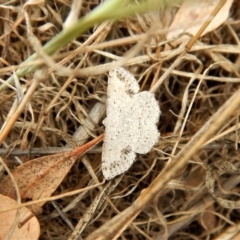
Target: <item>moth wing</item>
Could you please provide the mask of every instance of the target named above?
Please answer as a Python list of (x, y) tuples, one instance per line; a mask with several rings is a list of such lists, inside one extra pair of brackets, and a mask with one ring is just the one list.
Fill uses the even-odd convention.
[(136, 80), (129, 72), (122, 68), (117, 68), (109, 72), (108, 88), (107, 93), (108, 98), (106, 104), (106, 110), (107, 118), (104, 119), (103, 124), (106, 126), (105, 130), (104, 141), (102, 149), (102, 168), (103, 174), (106, 179), (110, 179), (128, 170), (131, 166), (135, 160), (136, 154), (130, 147), (128, 139), (126, 139), (126, 132), (128, 131), (129, 123), (126, 119), (127, 111), (132, 104), (132, 96), (138, 92), (139, 88), (138, 84)]
[[(102, 151), (102, 170), (104, 177), (108, 180), (114, 178), (114, 177), (123, 173), (127, 171), (131, 166), (135, 160), (137, 154), (130, 149), (128, 149), (128, 147), (124, 148), (120, 146), (119, 145), (116, 149), (116, 142), (106, 140), (103, 144)], [(111, 148), (112, 145), (115, 148)]]
[[(131, 150), (126, 134), (128, 130), (128, 122), (126, 122), (126, 113), (127, 105), (131, 104), (131, 100), (129, 100), (126, 95), (124, 105), (125, 105), (123, 109), (119, 109), (113, 108), (115, 111), (108, 115), (104, 121), (105, 127), (106, 125), (105, 132), (103, 141), (102, 154), (102, 168), (103, 174), (106, 179), (110, 179), (114, 177), (123, 173), (129, 169), (135, 160), (136, 156), (135, 152)], [(109, 98), (109, 102), (108, 104), (112, 105), (111, 98)]]
[(114, 69), (109, 72), (108, 85), (107, 93), (106, 108), (106, 114), (108, 119), (111, 118), (111, 120), (107, 120), (105, 119), (104, 118), (103, 123), (107, 128), (106, 124), (108, 125), (116, 122), (113, 120), (117, 120), (122, 114), (125, 108), (126, 105), (127, 107), (130, 100), (131, 102), (132, 95), (138, 93), (139, 89), (139, 86), (135, 78), (128, 71), (123, 68), (117, 68), (115, 69)]
[(129, 109), (128, 115), (135, 112), (135, 114), (131, 114), (132, 120), (131, 129), (127, 132), (129, 141), (132, 150), (138, 153), (143, 154), (149, 152), (154, 145), (158, 142), (160, 135), (156, 125), (159, 119), (160, 113), (159, 105), (152, 93), (146, 91), (133, 95), (132, 104), (132, 108), (135, 110)]
[[(132, 74), (125, 69), (120, 67), (114, 69), (109, 72), (108, 87), (108, 96), (112, 96), (118, 94), (120, 93), (118, 92), (123, 92), (129, 95), (129, 96), (135, 94), (139, 92), (139, 85), (137, 81)], [(121, 86), (120, 88), (120, 83), (122, 83)]]

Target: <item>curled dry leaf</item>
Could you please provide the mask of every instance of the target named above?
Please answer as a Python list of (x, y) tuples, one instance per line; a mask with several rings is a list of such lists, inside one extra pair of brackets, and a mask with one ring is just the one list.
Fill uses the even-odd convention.
[[(16, 227), (14, 228), (10, 238), (8, 239), (14, 240), (19, 239), (30, 240), (34, 240), (39, 238), (40, 230), (39, 222), (35, 216), (31, 216), (33, 215), (31, 211), (25, 207), (23, 207), (19, 210), (19, 214), (17, 218), (16, 217), (17, 211), (16, 209), (4, 212), (5, 210), (13, 208), (17, 206), (17, 202), (14, 200), (8, 197), (1, 195), (0, 196), (0, 222), (5, 224), (0, 224), (0, 239), (5, 239), (11, 228), (11, 227), (14, 223), (14, 221), (17, 221)], [(27, 221), (25, 222), (25, 220), (30, 216), (32, 217)], [(24, 222), (23, 226), (19, 226)]]
[[(210, 15), (214, 8), (218, 4), (219, 0), (211, 0), (213, 1), (205, 0), (199, 0), (195, 1), (189, 0), (185, 0), (182, 4), (180, 8), (174, 18), (167, 35), (167, 39), (170, 40), (177, 37), (183, 33), (188, 33), (192, 35), (195, 35), (199, 29)], [(218, 13), (214, 18), (209, 25), (205, 30), (202, 35), (212, 31), (219, 27), (228, 17), (230, 8), (232, 4), (233, 0), (227, 0), (226, 2)]]
[[(40, 157), (23, 164), (15, 169), (12, 174), (18, 186), (20, 193), (22, 199), (29, 199), (36, 200), (42, 198), (46, 198), (50, 196), (56, 189), (62, 181), (76, 160), (77, 160), (78, 156), (83, 154), (103, 139), (103, 135), (100, 136), (87, 143), (82, 146), (75, 149), (69, 152), (62, 153), (48, 156)], [(0, 193), (4, 195), (8, 196), (14, 199), (16, 198), (16, 192), (12, 182), (9, 176), (6, 176), (0, 183)], [(43, 201), (37, 205), (35, 205), (33, 211), (36, 212), (40, 211), (40, 207), (45, 203)]]

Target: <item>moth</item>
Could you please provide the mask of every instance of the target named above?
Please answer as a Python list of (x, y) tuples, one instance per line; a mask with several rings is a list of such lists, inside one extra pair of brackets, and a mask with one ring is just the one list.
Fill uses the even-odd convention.
[(147, 91), (139, 92), (139, 86), (137, 81), (132, 74), (123, 68), (115, 68), (109, 72), (106, 107), (106, 113), (107, 117), (102, 121), (105, 128), (102, 151), (102, 170), (103, 174), (106, 179), (111, 179), (123, 173), (129, 169), (136, 159), (136, 153), (145, 154), (150, 151), (153, 146), (158, 142), (160, 135), (156, 125), (160, 116), (160, 110), (159, 105), (155, 98), (154, 94)]

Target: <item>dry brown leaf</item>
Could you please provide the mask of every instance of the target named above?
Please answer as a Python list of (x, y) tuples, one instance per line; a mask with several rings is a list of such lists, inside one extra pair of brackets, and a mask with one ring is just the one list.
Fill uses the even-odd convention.
[(200, 215), (200, 217), (198, 219), (198, 223), (205, 229), (210, 232), (214, 230), (216, 227), (217, 222), (216, 215), (213, 213), (216, 212), (215, 206), (213, 204), (207, 208), (206, 209), (204, 213)]
[[(17, 202), (10, 198), (2, 195), (0, 195), (0, 222), (5, 224), (0, 224), (0, 239), (5, 239), (6, 235), (10, 232), (11, 227), (14, 223), (14, 221), (17, 221), (17, 224), (13, 231), (11, 237), (8, 239), (14, 240), (18, 239), (31, 240), (39, 239), (40, 229), (39, 223), (36, 217), (32, 215), (32, 212), (28, 209), (26, 207), (22, 207), (19, 211), (19, 215), (16, 219), (17, 210), (16, 209), (4, 212), (1, 211), (5, 211), (4, 210), (13, 208), (17, 206)], [(19, 226), (19, 225), (26, 220), (29, 216), (33, 216), (24, 224), (25, 225)]]
[[(208, 207), (205, 212), (202, 213), (199, 217), (197, 221), (201, 226), (209, 231), (210, 231), (216, 227), (216, 216), (211, 212), (215, 212), (215, 208), (214, 205), (212, 205)], [(205, 171), (203, 168), (199, 167), (192, 171), (191, 173), (186, 180), (188, 186), (192, 186), (192, 187), (196, 188), (201, 184), (203, 180), (205, 175)], [(190, 194), (189, 192), (187, 195), (187, 199), (190, 195)]]
[[(185, 0), (182, 4), (180, 8), (174, 18), (167, 35), (167, 39), (170, 40), (177, 37), (183, 33), (188, 33), (192, 35), (195, 35), (199, 29), (210, 15), (214, 8), (218, 4), (219, 0), (211, 0), (213, 1), (205, 0), (199, 0), (195, 1), (189, 0)], [(221, 9), (208, 26), (203, 33), (202, 36), (209, 32), (213, 31), (221, 25), (228, 17), (230, 8), (232, 4), (233, 0), (227, 0)]]
[[(62, 153), (38, 158), (23, 164), (15, 169), (12, 174), (18, 186), (20, 193), (22, 199), (29, 199), (36, 200), (42, 198), (46, 198), (50, 196), (56, 189), (69, 171), (72, 166), (78, 157), (78, 156), (83, 154), (103, 139), (103, 135), (100, 136), (85, 144), (69, 152)], [(4, 195), (8, 196), (14, 199), (16, 198), (16, 192), (12, 182), (9, 176), (6, 176), (0, 183), (0, 193)], [(34, 212), (39, 211), (39, 209), (45, 203), (43, 202), (34, 207)]]
[(188, 176), (185, 181), (188, 186), (195, 187), (199, 186), (200, 183), (201, 185), (203, 178), (204, 180), (204, 172), (202, 168), (201, 167), (197, 167), (199, 168), (194, 169)]

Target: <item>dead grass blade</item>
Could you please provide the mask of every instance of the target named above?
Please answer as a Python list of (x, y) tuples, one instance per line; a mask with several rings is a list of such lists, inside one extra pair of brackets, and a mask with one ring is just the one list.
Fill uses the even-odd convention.
[(69, 239), (70, 240), (76, 240), (80, 237), (82, 232), (87, 225), (88, 225), (90, 221), (94, 216), (96, 214), (96, 210), (99, 210), (105, 201), (107, 197), (111, 194), (111, 192), (115, 190), (116, 187), (122, 179), (123, 175), (122, 175), (108, 182), (91, 204), (88, 209), (78, 223)]
[(156, 194), (163, 190), (166, 185), (182, 168), (193, 155), (197, 153), (204, 144), (218, 129), (231, 114), (236, 110), (240, 103), (240, 97), (239, 99), (240, 89), (233, 94), (233, 95), (205, 124), (192, 138), (185, 146), (177, 155), (174, 159), (171, 164), (167, 165), (163, 170), (154, 180), (147, 189), (146, 188), (136, 201), (129, 207), (106, 223), (87, 238), (88, 240), (97, 239), (116, 239), (128, 226), (127, 222), (131, 223), (133, 219), (134, 219), (147, 203), (153, 199)]
[[(227, 161), (220, 161), (222, 162), (217, 161), (211, 166), (209, 168), (206, 174), (206, 185), (208, 190), (211, 195), (219, 204), (225, 208), (234, 209), (239, 209), (240, 207), (240, 201), (229, 200), (222, 198), (218, 197), (214, 192), (215, 184), (215, 180), (216, 176), (217, 178), (221, 176), (223, 174), (240, 174), (240, 169), (234, 166), (231, 162)], [(225, 194), (230, 194), (229, 192)]]
[[(21, 202), (20, 192), (15, 206), (9, 209), (4, 208), (0, 213), (24, 207), (41, 206), (43, 211), (37, 215), (41, 228), (41, 239), (63, 239), (71, 237), (86, 239), (91, 236), (114, 239), (121, 233), (120, 239), (176, 239), (180, 238), (197, 239), (222, 239), (227, 231), (238, 229), (238, 210), (223, 207), (218, 199), (238, 200), (240, 188), (239, 181), (240, 176), (223, 166), (223, 170), (214, 169), (209, 173), (215, 162), (221, 163), (226, 160), (238, 169), (238, 164), (240, 157), (240, 109), (232, 112), (231, 105), (228, 113), (221, 113), (215, 116), (220, 119), (228, 117), (220, 126), (215, 121), (207, 122), (240, 87), (240, 25), (240, 1), (224, 0), (199, 0), (210, 10), (219, 3), (227, 2), (218, 14), (221, 19), (213, 18), (214, 29), (198, 38), (192, 47), (186, 43), (199, 29), (203, 22), (196, 17), (202, 15), (206, 20), (210, 11), (205, 11), (198, 8), (183, 13), (181, 24), (177, 13), (181, 13), (179, 0), (153, 0), (159, 4), (163, 2), (174, 6), (163, 10), (160, 6), (153, 11), (142, 14), (135, 14), (128, 18), (123, 18), (118, 14), (128, 14), (131, 8), (144, 2), (153, 6), (151, 1), (107, 0), (102, 4), (98, 1), (50, 1), (32, 0), (23, 5), (21, 1), (6, 1), (0, 5), (2, 27), (0, 31), (2, 52), (0, 60), (0, 128), (7, 130), (0, 153), (5, 158), (0, 164), (0, 181), (14, 170), (20, 164), (25, 163), (31, 159), (52, 154), (59, 154), (58, 160), (77, 146), (80, 146), (104, 132), (102, 121), (105, 115), (107, 80), (108, 71), (118, 66), (125, 67), (138, 79), (143, 91), (148, 90), (153, 91), (162, 113), (158, 127), (161, 133), (160, 142), (147, 154), (141, 155), (117, 185), (112, 181), (112, 190), (101, 174), (101, 143), (97, 152), (91, 150), (75, 164), (51, 197), (42, 198), (43, 192), (42, 187), (38, 194), (39, 199)], [(106, 14), (101, 16), (106, 5), (116, 2), (120, 5), (126, 3), (127, 10), (119, 7), (115, 12), (106, 9)], [(212, 175), (214, 197), (209, 193), (205, 183), (205, 173)], [(31, 70), (42, 67), (47, 67), (46, 72), (42, 73), (43, 81), (38, 81)], [(185, 11), (194, 5), (193, 0), (184, 0)], [(90, 235), (102, 225), (106, 232)], [(88, 25), (77, 29), (71, 32), (79, 21)], [(204, 134), (213, 128), (216, 133), (212, 138)], [(199, 177), (197, 184), (189, 187), (188, 176), (192, 183)], [(29, 185), (24, 191), (24, 195), (31, 193)], [(172, 28), (177, 35), (169, 38)], [(189, 26), (194, 26), (194, 32), (188, 32)], [(8, 233), (17, 226), (15, 221)], [(17, 191), (18, 182), (12, 180)], [(182, 37), (188, 37), (186, 42), (181, 41)], [(13, 70), (17, 76), (13, 82)], [(33, 80), (37, 86), (33, 90)], [(41, 167), (41, 162), (33, 167)], [(29, 176), (23, 174), (23, 180)], [(229, 230), (229, 224), (234, 228)], [(17, 74), (26, 74), (21, 77)]]

